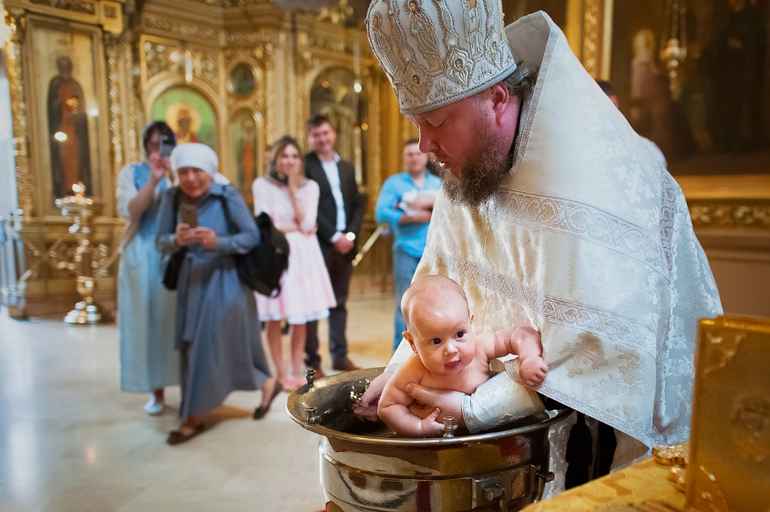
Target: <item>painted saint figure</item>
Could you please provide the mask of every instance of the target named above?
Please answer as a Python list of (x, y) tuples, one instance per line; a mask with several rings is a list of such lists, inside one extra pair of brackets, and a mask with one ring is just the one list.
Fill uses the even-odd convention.
[(47, 108), (53, 192), (56, 197), (62, 197), (70, 193), (75, 182), (82, 181), (86, 188), (86, 194), (92, 194), (89, 142), (88, 135), (88, 122), (84, 95), (81, 85), (72, 77), (73, 65), (71, 59), (66, 56), (61, 56), (56, 59), (56, 66), (59, 74), (49, 82)]
[(661, 74), (655, 61), (655, 35), (650, 29), (642, 29), (636, 33), (633, 39), (633, 45), (634, 55), (631, 66), (631, 92), (632, 104), (630, 112), (630, 121), (637, 133), (653, 141), (670, 160), (673, 150), (672, 141), (669, 92), (665, 76)]
[(757, 149), (761, 143), (762, 127), (762, 94), (766, 68), (767, 42), (761, 9), (753, 2), (742, 0), (729, 0), (730, 11), (723, 29), (719, 31), (704, 53), (704, 68), (710, 87), (708, 122), (715, 149), (719, 152), (740, 153)]
[(431, 73), (441, 70), (441, 56), (439, 51), (438, 42), (433, 28), (431, 19), (424, 13), (416, 1), (413, 0), (409, 2), (409, 7), (412, 14), (411, 31), (417, 42), (418, 49), (423, 56), (429, 63)]
[(200, 139), (192, 128), (192, 116), (189, 110), (185, 108), (183, 108), (178, 111), (177, 118), (177, 131), (176, 133), (178, 144), (181, 144), (193, 142), (200, 142)]
[(237, 146), (237, 159), (238, 181), (239, 188), (245, 193), (249, 190), (256, 176), (255, 172), (256, 168), (256, 127), (253, 119), (246, 117), (241, 120), (240, 126), (241, 131)]

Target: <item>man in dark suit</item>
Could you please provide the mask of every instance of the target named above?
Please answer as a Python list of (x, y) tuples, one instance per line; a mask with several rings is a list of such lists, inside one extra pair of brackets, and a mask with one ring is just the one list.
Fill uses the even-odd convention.
[[(352, 164), (339, 158), (334, 149), (336, 135), (328, 119), (320, 114), (308, 120), (306, 131), (314, 150), (305, 156), (305, 175), (318, 183), (320, 191), (317, 220), (318, 227), (317, 234), (320, 246), (323, 253), (338, 306), (330, 310), (329, 323), (329, 346), (332, 359), (332, 368), (347, 371), (358, 369), (348, 358), (346, 332), (347, 313), (346, 304), (353, 267), (352, 262), (355, 256), (355, 240), (361, 228), (365, 207), (364, 197), (359, 193)], [(316, 376), (323, 376), (318, 353), (318, 321), (307, 323), (306, 356), (305, 364), (316, 371)]]

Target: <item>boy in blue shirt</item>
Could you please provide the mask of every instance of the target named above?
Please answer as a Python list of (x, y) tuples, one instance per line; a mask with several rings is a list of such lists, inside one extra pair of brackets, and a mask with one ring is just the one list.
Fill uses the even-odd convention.
[(436, 195), (441, 185), (441, 180), (427, 170), (428, 154), (420, 152), (418, 139), (410, 139), (403, 145), (403, 162), (405, 171), (389, 177), (383, 185), (376, 207), (376, 219), (378, 223), (387, 223), (394, 232), (393, 261), (396, 295), (394, 349), (401, 343), (402, 335), (406, 328), (400, 306), (402, 296), (409, 287), (416, 268), (424, 252), (429, 224)]

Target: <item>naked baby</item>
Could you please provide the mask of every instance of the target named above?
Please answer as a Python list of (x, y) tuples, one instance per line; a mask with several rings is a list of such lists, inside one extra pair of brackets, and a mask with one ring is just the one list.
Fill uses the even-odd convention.
[[(411, 384), (419, 384), (430, 388), (459, 391), (465, 394), (472, 394), (478, 386), (489, 379), (489, 364), (491, 359), (511, 354), (519, 355), (521, 382), (530, 387), (538, 386), (544, 379), (548, 369), (542, 357), (542, 347), (535, 331), (528, 327), (516, 327), (474, 336), (471, 316), (465, 294), (461, 287), (451, 279), (438, 276), (426, 276), (416, 280), (404, 294), (401, 305), (407, 329), (402, 335), (410, 344), (414, 352), (399, 368), (385, 386), (377, 410), (379, 417), (398, 434), (411, 437), (435, 437), (441, 435), (444, 425), (438, 422), (440, 410), (424, 407), (416, 402), (405, 390)], [(535, 392), (523, 393), (522, 416), (543, 408)]]

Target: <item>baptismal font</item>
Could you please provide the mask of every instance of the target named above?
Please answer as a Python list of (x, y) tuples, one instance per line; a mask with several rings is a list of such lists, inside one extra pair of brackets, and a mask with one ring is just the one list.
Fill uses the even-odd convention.
[(102, 321), (102, 315), (93, 298), (96, 288), (95, 273), (93, 267), (93, 237), (94, 233), (93, 219), (102, 213), (103, 203), (100, 199), (85, 196), (85, 187), (81, 181), (72, 186), (73, 194), (55, 201), (56, 206), (61, 209), (62, 215), (70, 219), (72, 223), (68, 232), (76, 237), (77, 247), (72, 261), (63, 263), (70, 270), (77, 273), (77, 290), (82, 298), (64, 318), (65, 323), (73, 325), (97, 324)]

